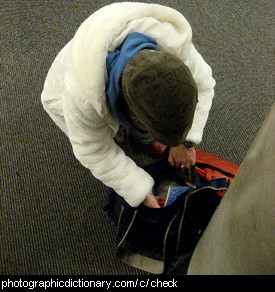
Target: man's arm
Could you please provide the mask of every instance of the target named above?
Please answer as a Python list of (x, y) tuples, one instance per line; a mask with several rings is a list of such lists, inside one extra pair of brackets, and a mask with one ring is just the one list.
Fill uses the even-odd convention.
[(198, 101), (195, 112), (192, 126), (185, 140), (193, 142), (198, 145), (202, 139), (204, 127), (205, 127), (212, 104), (212, 100), (214, 96), (214, 91), (215, 81), (212, 76), (212, 70), (210, 66), (204, 61), (202, 57), (197, 51), (193, 45), (191, 45), (190, 54), (186, 64), (189, 68), (192, 74), (197, 86), (198, 90)]
[(136, 165), (132, 159), (126, 156), (124, 152), (114, 141), (112, 136), (113, 134), (112, 130), (93, 108), (82, 104), (82, 107), (76, 104), (74, 99), (67, 98), (63, 105), (64, 107), (64, 115), (68, 130), (68, 135), (73, 148), (74, 153), (77, 159), (86, 167), (91, 170), (94, 176), (108, 186), (112, 188), (128, 202), (131, 206), (135, 207), (142, 203), (152, 189), (154, 182), (150, 175)]

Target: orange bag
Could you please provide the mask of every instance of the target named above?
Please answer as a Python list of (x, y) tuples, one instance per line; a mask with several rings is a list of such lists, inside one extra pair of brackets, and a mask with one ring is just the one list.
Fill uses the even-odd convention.
[[(216, 156), (209, 153), (198, 150), (196, 150), (196, 164), (195, 168), (200, 177), (202, 177), (204, 180), (209, 181), (215, 178), (222, 177), (226, 177), (229, 185), (231, 184), (240, 166), (236, 164)], [(221, 197), (223, 197), (226, 191), (220, 191), (216, 193)]]

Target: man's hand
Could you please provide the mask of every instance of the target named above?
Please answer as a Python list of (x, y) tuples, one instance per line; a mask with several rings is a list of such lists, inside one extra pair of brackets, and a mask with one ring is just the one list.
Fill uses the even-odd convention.
[(196, 156), (195, 147), (187, 148), (183, 145), (178, 145), (180, 146), (172, 147), (170, 148), (168, 160), (171, 165), (171, 166), (175, 166), (175, 167), (184, 169), (185, 168), (189, 170), (193, 165), (194, 167), (196, 159)]
[(152, 190), (143, 202), (144, 205), (150, 208), (160, 208), (160, 206), (156, 198), (153, 194), (152, 192)]

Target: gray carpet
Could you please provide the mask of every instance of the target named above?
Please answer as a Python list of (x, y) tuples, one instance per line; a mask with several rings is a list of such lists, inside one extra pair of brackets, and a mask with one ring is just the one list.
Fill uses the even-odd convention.
[[(70, 40), (81, 23), (93, 12), (103, 6), (116, 1), (60, 0), (50, 0), (22, 1), (6, 0), (1, 2), (1, 63), (0, 85), (1, 103), (1, 266), (0, 273), (8, 275), (48, 275), (59, 275), (63, 274), (86, 275), (114, 274), (119, 275), (137, 275), (145, 273), (120, 263), (115, 256), (114, 247), (115, 229), (102, 210), (106, 187), (93, 178), (92, 174), (75, 159), (68, 141), (43, 110), (40, 101), (40, 96), (48, 69), (59, 51)], [(217, 81), (215, 97), (206, 128), (204, 138), (198, 148), (239, 164), (243, 159), (248, 149), (273, 103), (272, 66), (273, 59), (272, 44), (272, 0), (253, 0), (225, 1), (195, 0), (193, 1), (143, 1), (168, 5), (178, 10), (186, 16), (193, 29), (193, 38), (195, 46), (212, 68), (214, 77)], [(152, 159), (143, 154), (134, 152), (127, 145), (126, 150), (140, 166), (150, 163)]]

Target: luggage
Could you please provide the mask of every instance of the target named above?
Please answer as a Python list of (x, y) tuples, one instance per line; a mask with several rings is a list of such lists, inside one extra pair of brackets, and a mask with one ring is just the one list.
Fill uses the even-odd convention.
[[(214, 178), (221, 177), (225, 177), (227, 180), (229, 185), (231, 184), (240, 166), (236, 164), (216, 156), (199, 150), (196, 150), (196, 164), (195, 168), (200, 177), (204, 179), (205, 181), (209, 181), (213, 179)], [(223, 191), (218, 191), (217, 194), (221, 197), (223, 197), (226, 191), (227, 190)]]
[(105, 212), (113, 219), (117, 228), (116, 245), (117, 254), (122, 261), (143, 270), (156, 274), (185, 274), (187, 270), (189, 262), (196, 245), (222, 198), (237, 171), (238, 166), (215, 156), (197, 150), (197, 161), (191, 172), (191, 182), (176, 169), (170, 166), (169, 161), (161, 161), (151, 164), (144, 168), (155, 180), (155, 184), (153, 190), (154, 195), (164, 195), (162, 190), (170, 186), (177, 186), (186, 187), (181, 195), (176, 198), (172, 204), (158, 209), (149, 208), (142, 204), (136, 208), (129, 206), (125, 200), (117, 194), (112, 189), (108, 189), (107, 196), (107, 201), (104, 207)]

